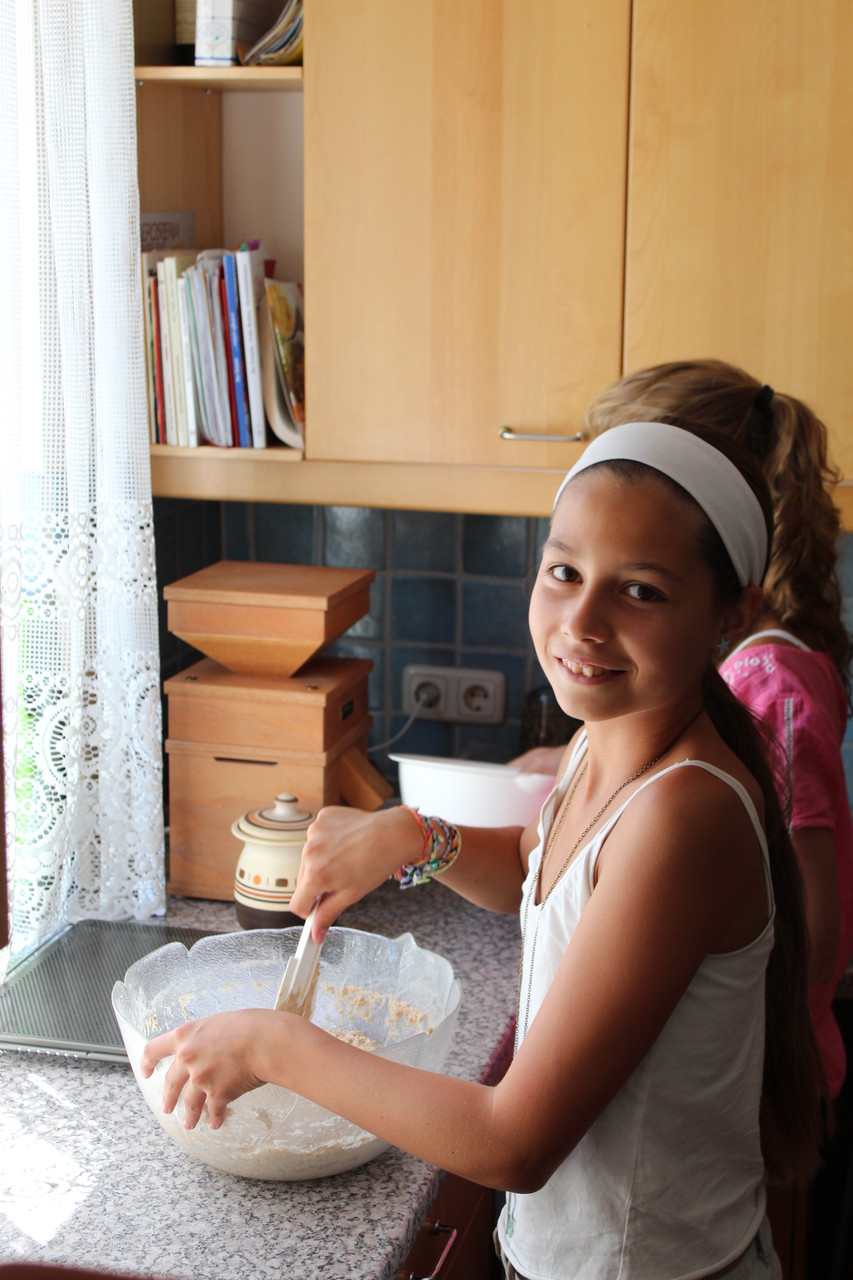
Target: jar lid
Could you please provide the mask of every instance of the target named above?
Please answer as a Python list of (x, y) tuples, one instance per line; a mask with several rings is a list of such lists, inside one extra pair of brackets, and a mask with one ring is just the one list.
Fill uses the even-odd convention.
[(305, 831), (315, 817), (313, 811), (300, 807), (297, 797), (288, 793), (281, 793), (275, 797), (273, 806), (247, 812), (239, 819), (237, 824), (241, 829), (254, 836), (266, 835), (270, 838), (285, 836), (289, 833), (297, 834)]

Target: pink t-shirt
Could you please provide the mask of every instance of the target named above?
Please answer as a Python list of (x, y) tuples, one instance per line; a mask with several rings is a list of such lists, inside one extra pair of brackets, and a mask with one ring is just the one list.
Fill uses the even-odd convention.
[(812, 1019), (831, 1094), (836, 1096), (844, 1079), (846, 1063), (843, 1041), (831, 1007), (837, 984), (851, 960), (853, 949), (853, 829), (841, 748), (847, 721), (847, 705), (844, 687), (834, 663), (826, 655), (803, 647), (790, 635), (791, 644), (775, 642), (769, 631), (767, 643), (737, 648), (721, 666), (721, 674), (731, 689), (774, 733), (784, 754), (785, 782), (792, 799), (791, 828), (828, 828), (834, 832), (840, 914), (840, 944), (834, 975), (828, 982), (809, 986), (809, 1001)]

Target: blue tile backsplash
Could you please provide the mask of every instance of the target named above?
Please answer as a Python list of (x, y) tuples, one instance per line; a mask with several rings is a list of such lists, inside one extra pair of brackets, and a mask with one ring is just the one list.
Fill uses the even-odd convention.
[[(413, 663), (498, 669), (506, 675), (507, 716), (499, 726), (458, 725), (415, 721), (388, 750), (504, 761), (521, 751), (523, 702), (526, 692), (545, 683), (529, 639), (527, 612), (529, 586), (548, 527), (545, 519), (292, 505), (196, 502), (156, 499), (154, 504), (158, 575), (161, 598), (160, 635), (163, 680), (198, 659), (197, 653), (168, 633), (161, 587), (221, 558), (372, 568), (376, 574), (368, 614), (331, 647), (332, 652), (373, 660), (369, 689), (373, 749), (397, 734), (407, 724), (402, 709), (402, 668)], [(853, 535), (844, 535), (840, 568), (848, 626), (853, 628)], [(394, 782), (395, 770), (386, 750), (373, 750), (370, 759)], [(849, 790), (853, 796), (853, 731), (849, 728), (844, 750)]]
[[(526, 629), (528, 585), (548, 522), (534, 519), (280, 504), (208, 503), (157, 499), (154, 504), (159, 586), (163, 586), (221, 558), (335, 565), (374, 569), (369, 612), (329, 649), (346, 656), (371, 658), (374, 667), (369, 685), (373, 748), (387, 741), (404, 727), (408, 717), (402, 712), (402, 671), (411, 663), (498, 669), (506, 676), (507, 716), (503, 725), (480, 727), (416, 721), (389, 750), (505, 761), (522, 749), (522, 708), (526, 690), (545, 683)], [(167, 632), (164, 607), (161, 616), (161, 661), (164, 680), (199, 658), (196, 652)], [(385, 750), (372, 752), (371, 759), (393, 782), (396, 771)]]
[(454, 574), (458, 566), (459, 542), (458, 536), (459, 517), (454, 515), (423, 512), (393, 511), (391, 515), (391, 550), (390, 569), (395, 570), (421, 570)]

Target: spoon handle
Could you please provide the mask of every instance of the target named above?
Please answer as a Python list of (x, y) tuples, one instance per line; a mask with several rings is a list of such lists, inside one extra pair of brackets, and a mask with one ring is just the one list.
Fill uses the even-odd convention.
[(295, 953), (288, 961), (274, 1005), (275, 1010), (283, 1009), (304, 1014), (306, 1005), (312, 996), (322, 943), (314, 941), (311, 935), (314, 920), (321, 898), (318, 897), (304, 923)]

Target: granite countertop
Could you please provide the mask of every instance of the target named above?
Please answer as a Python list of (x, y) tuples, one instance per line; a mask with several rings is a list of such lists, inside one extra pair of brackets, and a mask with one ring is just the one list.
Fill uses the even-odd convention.
[[(444, 1178), (442, 1172), (393, 1148), (350, 1173), (304, 1182), (255, 1182), (220, 1173), (182, 1153), (171, 1141), (147, 1108), (129, 1067), (58, 1055), (0, 1052), (0, 1262), (26, 1261), (80, 1266), (122, 1274), (194, 1280), (249, 1280), (284, 1277), (298, 1280), (394, 1280)], [(484, 913), (437, 884), (404, 891), (389, 883), (346, 912), (339, 923), (393, 937), (410, 930), (418, 943), (448, 957), (463, 987), (456, 1032), (444, 1071), (458, 1077), (490, 1082), (498, 1077), (510, 1056), (520, 938), (516, 918)], [(172, 898), (166, 918), (169, 924), (221, 931), (238, 929), (233, 904)]]

